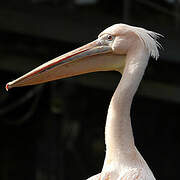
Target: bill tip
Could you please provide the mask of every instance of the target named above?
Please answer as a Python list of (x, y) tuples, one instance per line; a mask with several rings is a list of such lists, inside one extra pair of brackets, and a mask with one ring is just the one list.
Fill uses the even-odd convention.
[(7, 83), (5, 87), (7, 92), (9, 89), (9, 83)]

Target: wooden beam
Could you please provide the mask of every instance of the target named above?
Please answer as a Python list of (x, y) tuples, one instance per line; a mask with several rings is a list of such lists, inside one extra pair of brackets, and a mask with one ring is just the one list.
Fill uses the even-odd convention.
[[(83, 44), (96, 38), (99, 33), (105, 28), (113, 24), (122, 22), (122, 17), (119, 17), (119, 15), (113, 15), (113, 16), (109, 13), (104, 13), (101, 8), (92, 8), (87, 11), (80, 9), (74, 9), (74, 11), (70, 11), (68, 8), (54, 7), (46, 7), (48, 6), (37, 7), (33, 6), (29, 8), (26, 5), (23, 9), (11, 8), (2, 5), (0, 8), (0, 30), (19, 33), (20, 34), (42, 38), (67, 42)], [(162, 44), (165, 50), (161, 52), (161, 57), (166, 60), (172, 62), (172, 61), (180, 63), (180, 52), (178, 47), (180, 47), (180, 38), (179, 33), (176, 29), (175, 24), (174, 27), (170, 19), (167, 21), (163, 21), (162, 19), (170, 18), (168, 14), (161, 14), (149, 11), (148, 7), (149, 15), (145, 14), (148, 17), (144, 18), (137, 18), (141, 14), (137, 14), (135, 17), (132, 9), (131, 15), (127, 12), (125, 16), (129, 16), (131, 23), (137, 26), (141, 26), (160, 33), (165, 36), (165, 41), (164, 39), (162, 43), (162, 37), (161, 40)], [(130, 0), (128, 0), (125, 5), (127, 7), (124, 9), (129, 8)], [(158, 8), (157, 4), (153, 4), (152, 8)], [(145, 1), (137, 0), (138, 3), (145, 3)], [(142, 13), (141, 8), (137, 6), (140, 12)], [(154, 23), (154, 17), (156, 19), (156, 23)], [(157, 18), (157, 15), (161, 17), (163, 18)], [(133, 3), (135, 7), (137, 3)], [(149, 6), (149, 0), (148, 3)]]

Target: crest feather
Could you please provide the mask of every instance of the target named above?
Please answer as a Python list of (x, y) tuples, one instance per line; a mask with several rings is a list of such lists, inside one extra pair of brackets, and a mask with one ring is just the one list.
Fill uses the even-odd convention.
[(137, 27), (134, 27), (133, 29), (136, 34), (137, 34), (140, 39), (144, 44), (146, 48), (147, 48), (150, 55), (151, 56), (157, 60), (159, 56), (159, 51), (160, 50), (157, 50), (162, 48), (161, 44), (156, 40), (160, 37), (164, 37), (161, 34), (151, 31), (141, 28)]

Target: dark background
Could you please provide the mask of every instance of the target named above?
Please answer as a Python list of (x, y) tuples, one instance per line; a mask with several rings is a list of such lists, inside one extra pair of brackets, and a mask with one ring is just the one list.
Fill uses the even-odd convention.
[(131, 115), (136, 145), (154, 173), (157, 179), (170, 180), (168, 179), (179, 180), (179, 154), (180, 150), (179, 139), (180, 81), (180, 39), (179, 35), (180, 27), (180, 3), (176, 0), (93, 0), (2, 0), (0, 4), (0, 180), (66, 180), (71, 179), (78, 180), (87, 178), (101, 171), (105, 154), (104, 135), (104, 129), (109, 102), (116, 86), (120, 79), (120, 75), (115, 72), (101, 72), (57, 81), (37, 86), (18, 88), (13, 89), (7, 93), (4, 87), (7, 82), (16, 78), (40, 64), (90, 41), (96, 38), (103, 29), (115, 23), (125, 23), (146, 28), (161, 33), (165, 37), (159, 40), (165, 49), (159, 53), (161, 58), (157, 61), (150, 59), (144, 78), (133, 101)]

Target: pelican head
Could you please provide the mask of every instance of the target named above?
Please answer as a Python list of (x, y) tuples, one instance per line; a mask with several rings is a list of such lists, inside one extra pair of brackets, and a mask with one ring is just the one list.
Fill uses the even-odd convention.
[(111, 26), (100, 33), (97, 39), (92, 42), (58, 57), (43, 64), (26, 74), (13, 81), (6, 84), (6, 91), (14, 87), (24, 86), (38, 84), (50, 81), (64, 78), (86, 73), (98, 71), (104, 71), (117, 70), (122, 72), (125, 65), (126, 56), (131, 49), (136, 49), (140, 44), (144, 46), (149, 54), (156, 58), (159, 56), (157, 46), (157, 41), (155, 40), (158, 34), (141, 28), (123, 24), (116, 24)]

